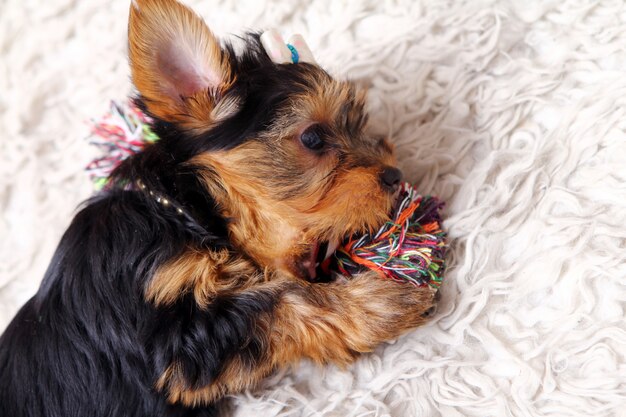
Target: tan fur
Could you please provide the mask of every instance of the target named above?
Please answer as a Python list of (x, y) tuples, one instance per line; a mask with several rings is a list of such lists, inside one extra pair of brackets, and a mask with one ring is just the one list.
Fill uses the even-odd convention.
[(236, 288), (241, 288), (254, 281), (259, 279), (256, 268), (249, 262), (239, 257), (233, 256), (227, 250), (215, 251), (199, 251), (191, 249), (181, 256), (158, 270), (146, 288), (145, 297), (156, 305), (170, 306), (185, 293), (192, 292), (197, 304), (202, 307), (206, 307), (218, 293), (227, 291)]
[[(144, 98), (148, 108), (151, 113), (167, 121), (174, 122), (187, 129), (198, 132), (204, 131), (226, 114), (230, 114), (234, 103), (230, 102), (218, 107), (219, 100), (234, 82), (234, 76), (218, 41), (199, 16), (183, 5), (173, 0), (136, 0), (130, 9), (129, 24), (129, 53), (133, 83)], [(180, 62), (188, 62), (195, 71), (195, 80), (180, 76)]]
[(170, 402), (178, 402), (190, 406), (210, 403), (223, 396), (253, 387), (276, 367), (292, 364), (304, 356), (320, 364), (334, 363), (344, 368), (353, 361), (359, 353), (369, 352), (382, 342), (395, 337), (425, 322), (424, 313), (432, 306), (433, 292), (428, 288), (407, 288), (401, 284), (382, 279), (372, 272), (360, 276), (346, 283), (334, 283), (321, 285), (311, 284), (301, 281), (276, 281), (263, 285), (272, 287), (281, 299), (272, 317), (262, 317), (259, 324), (268, 335), (268, 354), (264, 361), (251, 368), (236, 360), (231, 362), (217, 381), (200, 389), (189, 389), (185, 384), (175, 363), (170, 366), (157, 382), (157, 389), (166, 391)]

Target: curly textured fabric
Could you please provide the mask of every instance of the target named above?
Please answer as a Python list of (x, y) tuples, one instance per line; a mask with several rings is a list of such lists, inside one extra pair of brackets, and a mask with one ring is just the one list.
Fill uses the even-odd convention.
[[(276, 374), (257, 391), (236, 396), (237, 415), (334, 417), (389, 416), (622, 416), (626, 399), (626, 133), (626, 9), (622, 0), (606, 1), (376, 1), (198, 0), (189, 2), (218, 34), (237, 33), (246, 28), (280, 27), (286, 33), (303, 33), (320, 64), (335, 74), (355, 78), (370, 89), (371, 128), (393, 137), (405, 175), (422, 193), (437, 195), (448, 203), (442, 217), (450, 238), (450, 259), (439, 310), (432, 323), (366, 355), (346, 370), (303, 363), (298, 370)], [(93, 186), (82, 168), (99, 153), (84, 140), (90, 127), (84, 121), (107, 110), (109, 98), (124, 98), (129, 91), (129, 72), (125, 56), (128, 1), (5, 0), (0, 8), (0, 328), (4, 328), (17, 310), (36, 290), (53, 251), (79, 202), (89, 196)]]

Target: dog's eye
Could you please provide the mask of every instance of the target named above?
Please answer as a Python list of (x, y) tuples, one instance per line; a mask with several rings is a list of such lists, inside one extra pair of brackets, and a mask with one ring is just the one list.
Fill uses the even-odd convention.
[(324, 133), (319, 125), (312, 125), (305, 130), (300, 136), (300, 140), (305, 147), (312, 150), (320, 150), (324, 145)]

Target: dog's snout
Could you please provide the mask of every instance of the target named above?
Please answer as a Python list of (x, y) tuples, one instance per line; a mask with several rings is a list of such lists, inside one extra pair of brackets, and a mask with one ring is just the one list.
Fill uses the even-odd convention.
[(392, 192), (396, 190), (399, 185), (402, 178), (402, 173), (399, 169), (392, 167), (385, 167), (380, 175), (381, 186), (388, 191)]

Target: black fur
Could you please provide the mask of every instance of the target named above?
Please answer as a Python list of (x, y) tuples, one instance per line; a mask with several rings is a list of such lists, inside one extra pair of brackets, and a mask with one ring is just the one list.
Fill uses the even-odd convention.
[[(204, 386), (218, 376), (229, 359), (238, 354), (244, 363), (252, 364), (263, 357), (265, 341), (255, 330), (258, 318), (272, 313), (277, 294), (253, 292), (219, 297), (206, 309), (199, 308), (191, 297), (184, 297), (171, 307), (157, 308), (143, 300), (144, 288), (158, 267), (181, 254), (188, 246), (202, 249), (229, 248), (226, 230), (227, 220), (220, 216), (213, 200), (198, 179), (199, 168), (183, 164), (197, 153), (238, 146), (270, 125), (275, 112), (289, 95), (304, 88), (306, 65), (276, 66), (262, 53), (257, 34), (248, 38), (249, 51), (236, 58), (231, 47), (226, 48), (239, 79), (229, 94), (237, 94), (242, 105), (239, 111), (214, 129), (200, 137), (194, 137), (164, 121), (155, 120), (154, 127), (161, 140), (123, 163), (114, 174), (112, 188), (89, 200), (76, 216), (61, 240), (37, 294), (22, 308), (0, 338), (0, 417), (214, 416), (215, 408), (192, 409), (167, 404), (164, 395), (155, 391), (155, 382), (173, 360), (179, 362), (188, 387)], [(185, 209), (184, 215), (159, 204), (145, 192), (131, 186), (141, 180), (152, 190), (166, 195)]]

